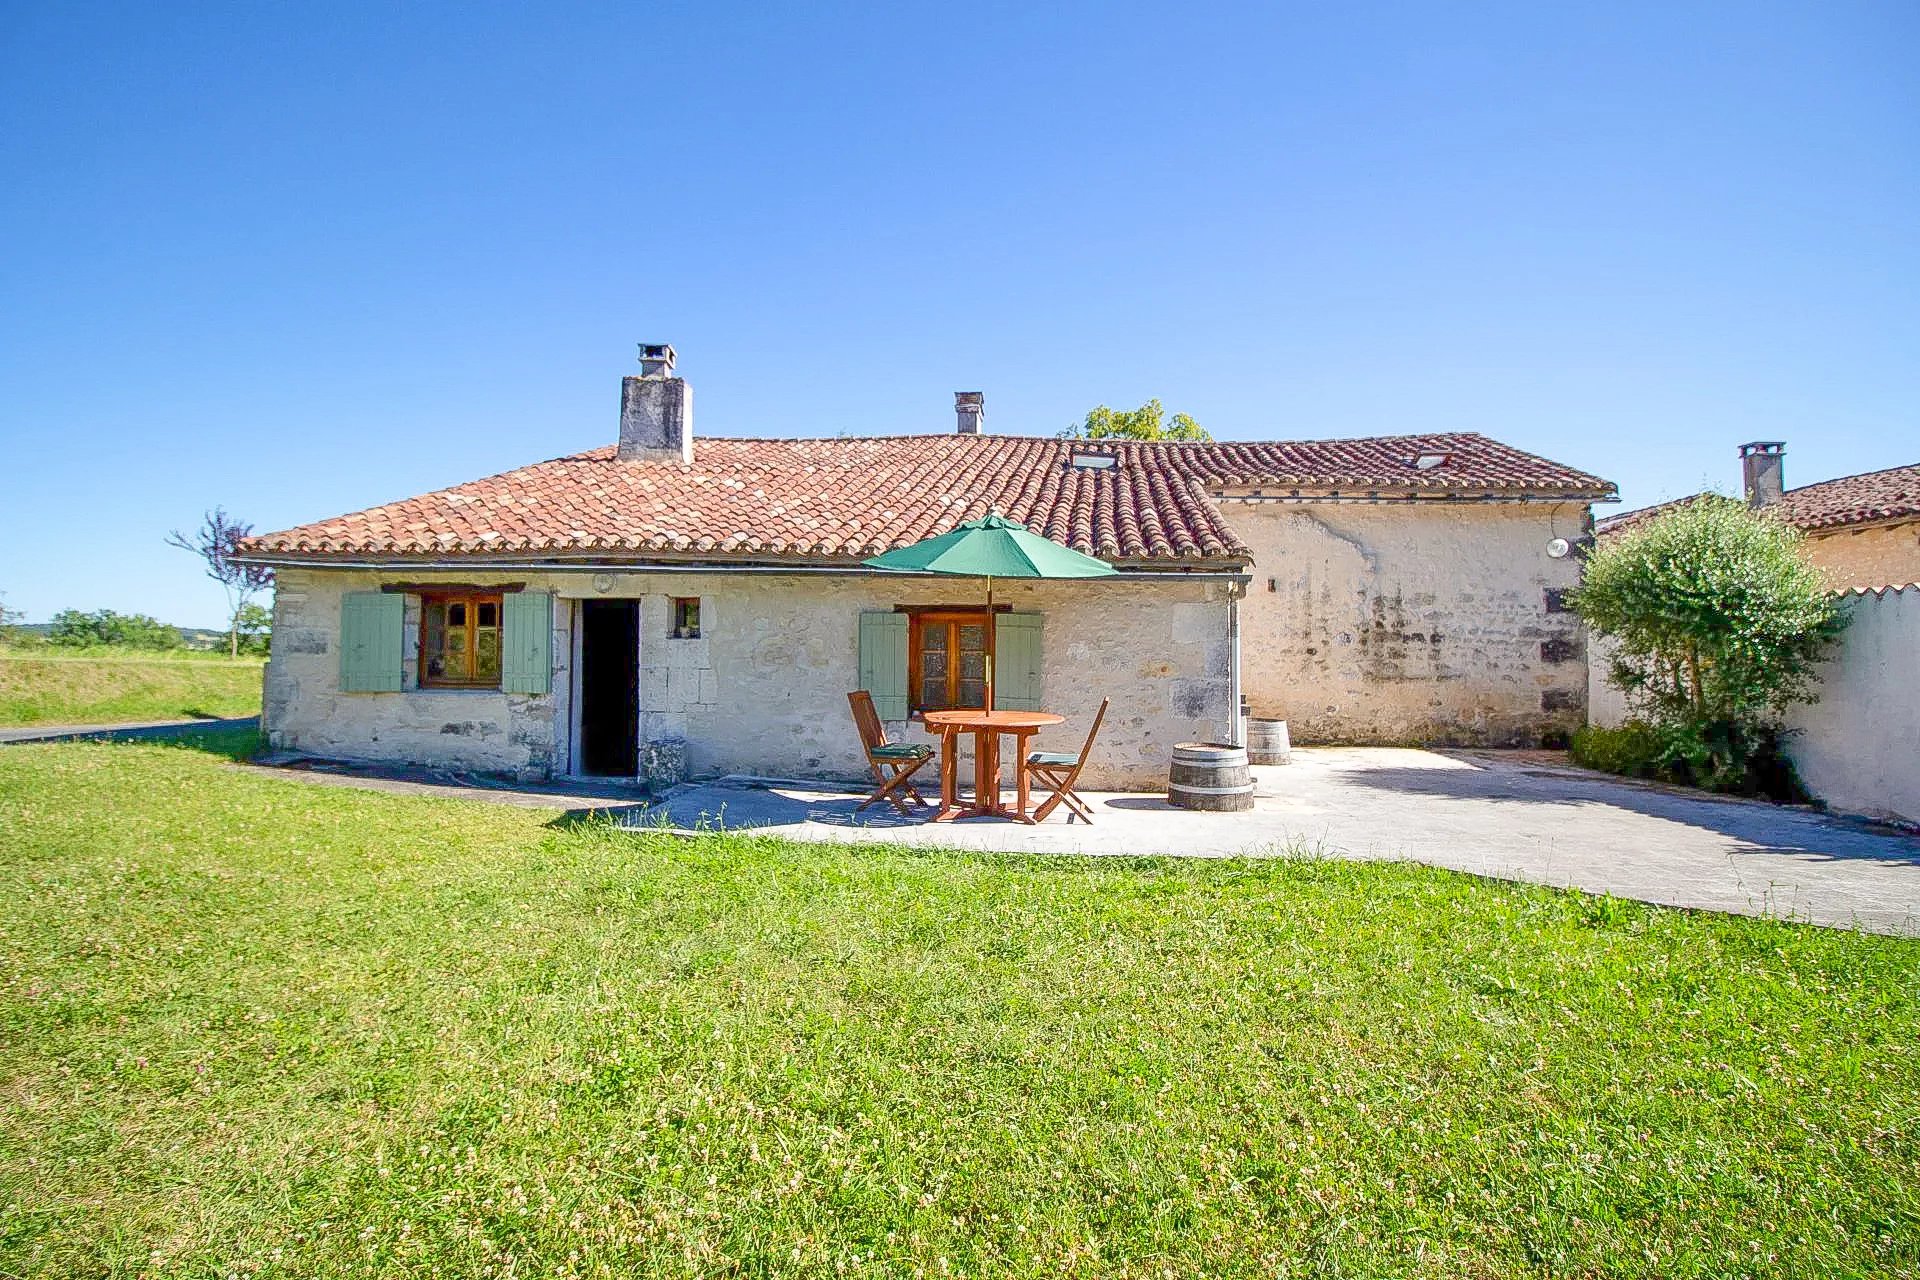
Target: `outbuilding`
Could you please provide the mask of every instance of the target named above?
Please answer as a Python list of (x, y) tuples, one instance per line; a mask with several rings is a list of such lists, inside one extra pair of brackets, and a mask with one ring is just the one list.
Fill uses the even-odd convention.
[[(1175, 742), (1237, 736), (1242, 709), (1290, 720), (1300, 741), (1526, 744), (1557, 740), (1585, 720), (1585, 660), (1580, 626), (1559, 602), (1577, 571), (1565, 548), (1590, 530), (1590, 504), (1613, 495), (1602, 479), (1471, 433), (1246, 443), (1100, 441), (988, 434), (980, 393), (958, 393), (953, 433), (864, 438), (695, 438), (691, 393), (670, 346), (643, 347), (641, 375), (623, 379), (619, 443), (251, 540), (243, 556), (277, 569), (263, 727), (273, 748), (331, 758), (414, 763), (525, 775), (854, 777), (863, 766), (845, 695), (866, 688), (898, 737), (917, 736), (920, 711), (978, 704), (988, 625), (995, 627), (997, 704), (1061, 712), (1074, 739), (1104, 696), (1113, 700), (1088, 785), (1141, 788), (1162, 780)], [(859, 561), (993, 511), (1119, 569), (1112, 579), (998, 583), (993, 617), (966, 583), (869, 571)]]

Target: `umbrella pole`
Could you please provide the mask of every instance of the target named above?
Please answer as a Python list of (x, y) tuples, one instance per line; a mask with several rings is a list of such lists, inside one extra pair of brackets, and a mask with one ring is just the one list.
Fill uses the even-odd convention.
[(988, 620), (986, 642), (985, 669), (985, 710), (991, 712), (994, 708), (994, 672), (997, 638), (997, 628), (994, 610), (992, 579), (990, 575), (987, 579), (987, 606)]

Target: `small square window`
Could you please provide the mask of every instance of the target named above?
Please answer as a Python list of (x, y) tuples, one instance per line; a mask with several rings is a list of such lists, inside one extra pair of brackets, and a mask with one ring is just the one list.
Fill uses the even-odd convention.
[(498, 688), (501, 676), (501, 596), (451, 596), (423, 594), (419, 650), (419, 676), (422, 686), (460, 686)]
[(700, 598), (673, 598), (673, 638), (700, 638)]

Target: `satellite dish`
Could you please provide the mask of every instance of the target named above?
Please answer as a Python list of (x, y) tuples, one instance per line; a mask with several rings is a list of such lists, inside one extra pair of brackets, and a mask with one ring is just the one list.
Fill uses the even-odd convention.
[(1572, 550), (1572, 545), (1567, 539), (1556, 537), (1547, 542), (1546, 552), (1549, 557), (1555, 559), (1562, 559), (1567, 557)]

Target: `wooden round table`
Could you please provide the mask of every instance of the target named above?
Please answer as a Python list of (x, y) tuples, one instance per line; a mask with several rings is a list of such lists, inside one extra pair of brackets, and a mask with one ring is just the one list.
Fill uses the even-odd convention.
[[(932, 820), (941, 822), (969, 816), (998, 816), (1030, 824), (1034, 821), (1028, 814), (1030, 787), (1026, 761), (1030, 739), (1039, 729), (1062, 723), (1065, 717), (1052, 713), (1010, 710), (951, 710), (923, 712), (925, 725), (941, 735), (941, 810)], [(960, 806), (957, 795), (957, 737), (962, 733), (972, 733), (975, 741), (975, 794), (972, 806)], [(999, 738), (1003, 734), (1015, 737), (1016, 807), (1010, 810), (1000, 803)]]

